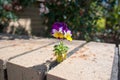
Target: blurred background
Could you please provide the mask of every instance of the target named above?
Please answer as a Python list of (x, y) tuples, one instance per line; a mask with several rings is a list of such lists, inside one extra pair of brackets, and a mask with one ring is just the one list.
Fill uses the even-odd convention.
[(0, 33), (16, 35), (26, 35), (31, 36), (46, 37), (51, 38), (51, 27), (54, 22), (65, 22), (71, 30), (73, 39), (90, 41), (94, 41), (112, 43), (119, 44), (120, 42), (120, 0), (28, 0), (0, 0)]

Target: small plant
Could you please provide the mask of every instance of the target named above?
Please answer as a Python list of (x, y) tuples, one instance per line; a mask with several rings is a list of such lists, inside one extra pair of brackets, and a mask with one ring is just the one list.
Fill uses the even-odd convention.
[(64, 45), (63, 40), (64, 38), (68, 40), (68, 41), (72, 41), (72, 36), (71, 38), (72, 34), (70, 30), (69, 30), (66, 23), (62, 22), (55, 22), (52, 26), (52, 33), (53, 37), (54, 37), (60, 40), (59, 44), (58, 44), (54, 46), (54, 50), (53, 51), (55, 52), (55, 56), (58, 58), (56, 59), (58, 63), (62, 62), (65, 58), (66, 60), (66, 56), (68, 49), (68, 47)]

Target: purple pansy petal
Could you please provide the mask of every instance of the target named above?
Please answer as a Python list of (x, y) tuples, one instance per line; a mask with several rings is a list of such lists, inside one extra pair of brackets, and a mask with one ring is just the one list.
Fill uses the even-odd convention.
[(54, 24), (53, 23), (52, 29), (54, 29), (59, 30), (59, 29), (58, 25)]
[(61, 28), (63, 33), (65, 29), (65, 32), (68, 28), (67, 29), (67, 24), (63, 22), (56, 22), (52, 25), (52, 29), (56, 29), (57, 31), (61, 31)]

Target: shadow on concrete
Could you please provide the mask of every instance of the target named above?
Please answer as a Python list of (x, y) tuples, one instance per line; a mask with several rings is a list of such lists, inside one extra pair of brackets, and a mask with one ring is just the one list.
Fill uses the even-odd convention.
[(110, 80), (120, 80), (119, 71), (119, 47), (117, 45), (115, 48), (115, 53), (113, 54), (115, 54), (112, 67), (111, 77)]

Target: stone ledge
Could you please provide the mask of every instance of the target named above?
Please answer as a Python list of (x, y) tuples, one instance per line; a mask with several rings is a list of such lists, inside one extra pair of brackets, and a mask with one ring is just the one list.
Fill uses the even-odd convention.
[[(89, 80), (87, 79), (92, 80), (118, 80), (117, 77), (117, 72), (112, 75), (111, 75), (113, 71), (111, 70), (117, 70), (117, 69), (118, 68), (112, 66), (117, 66), (117, 64), (112, 62), (114, 62), (114, 57), (116, 56), (115, 51), (115, 45), (113, 44), (100, 43), (92, 42), (91, 42), (87, 44), (80, 49), (74, 54), (63, 62), (48, 72), (47, 76), (47, 80)], [(117, 68), (115, 69), (112, 68)], [(113, 77), (115, 78), (110, 78)]]
[[(0, 50), (0, 80), (4, 80), (4, 69), (6, 69), (7, 65), (6, 67), (6, 63), (10, 60), (19, 56), (21, 56), (25, 54), (29, 54), (28, 53), (36, 50), (46, 46), (49, 45), (54, 44), (52, 43), (57, 42), (53, 39), (54, 40), (48, 39), (39, 39), (41, 40), (37, 39), (35, 40), (18, 40), (4, 41), (4, 40), (0, 42), (0, 46), (2, 43), (2, 45), (6, 44), (10, 45), (8, 44), (15, 44), (13, 46), (2, 48)], [(52, 41), (49, 41), (50, 40)]]
[[(53, 58), (53, 54), (54, 54), (52, 50), (53, 50), (53, 46), (56, 44), (58, 43), (56, 43), (51, 45), (50, 45), (38, 50), (31, 52), (28, 54), (23, 55), (10, 60), (7, 65), (8, 79), (9, 80), (44, 80), (45, 72), (50, 69), (48, 69), (49, 67), (50, 66), (45, 63), (48, 61), (54, 60), (51, 58)], [(76, 48), (77, 47), (85, 43), (85, 41), (74, 41), (74, 40), (71, 42), (66, 41), (64, 42), (66, 46), (67, 45), (68, 45), (70, 49), (69, 48), (69, 52), (70, 52)]]

